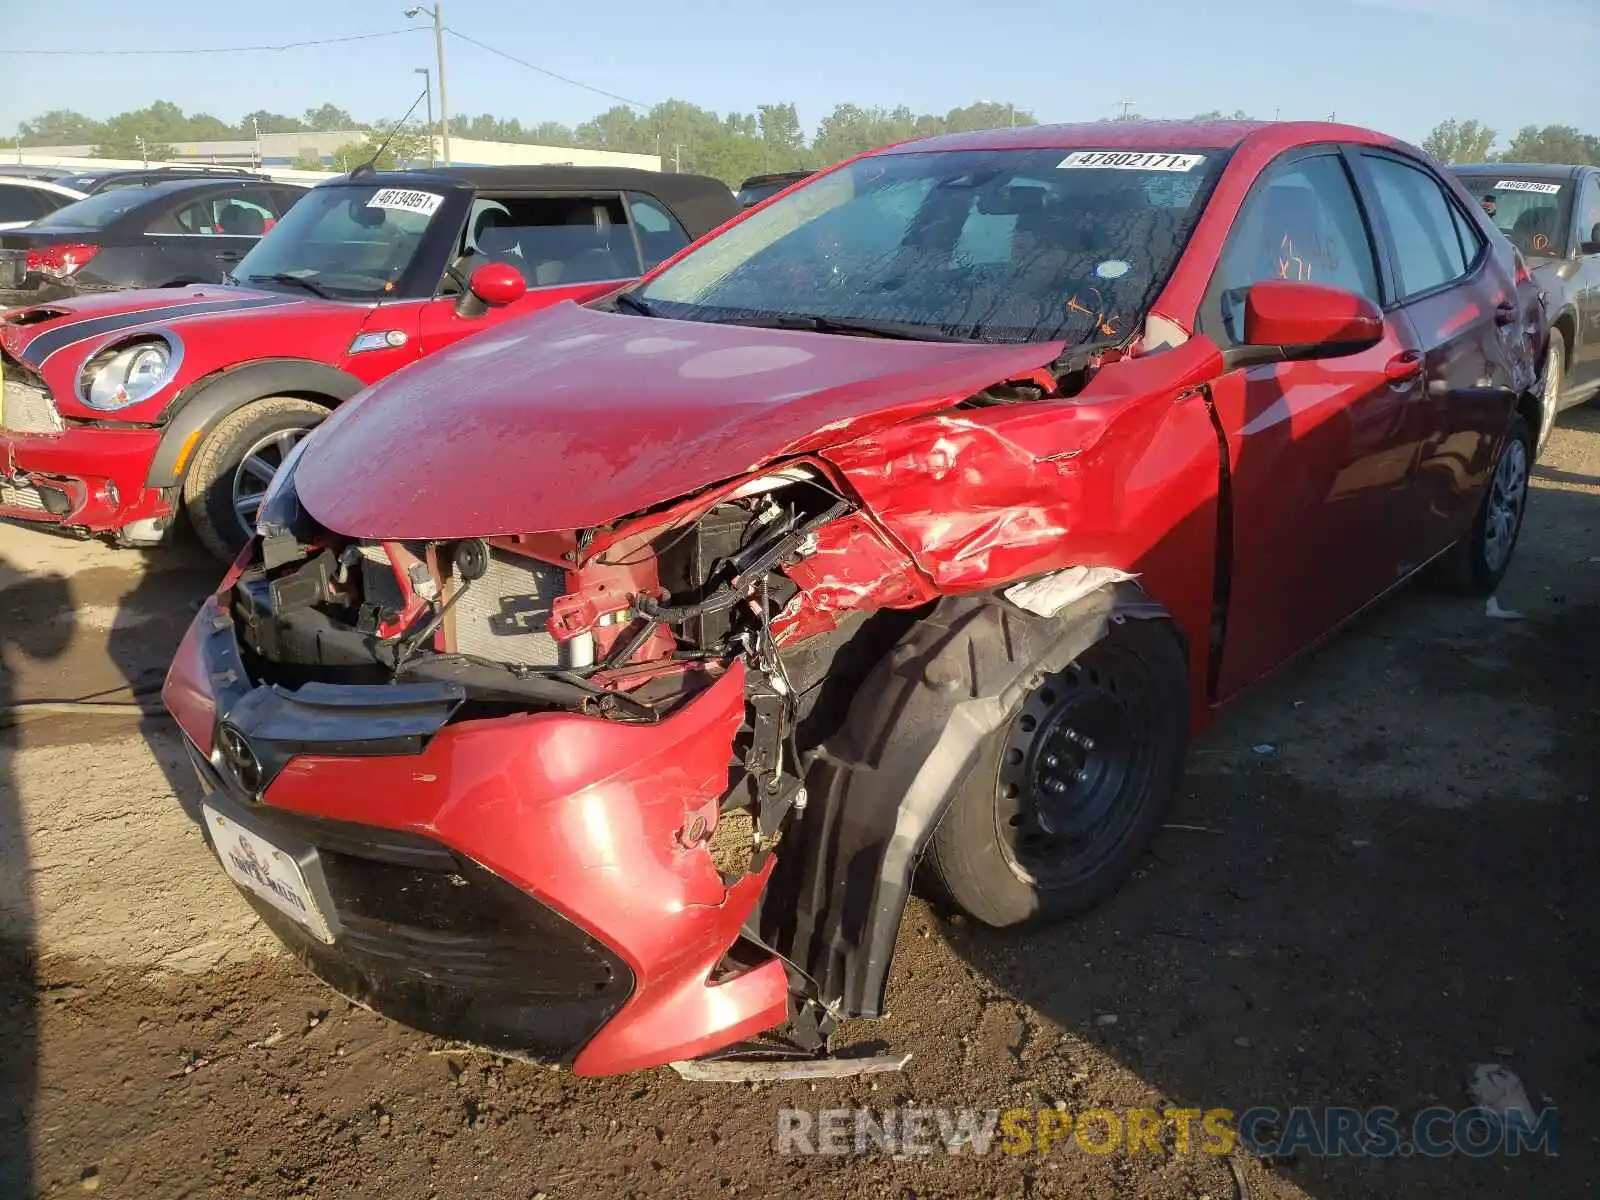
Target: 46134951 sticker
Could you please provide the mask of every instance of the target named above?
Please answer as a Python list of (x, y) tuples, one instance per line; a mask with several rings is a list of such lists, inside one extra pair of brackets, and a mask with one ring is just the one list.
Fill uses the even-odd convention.
[(440, 207), (444, 198), (443, 194), (400, 188), (382, 188), (377, 191), (367, 203), (369, 208), (392, 209), (416, 213), (430, 217)]
[(1058, 169), (1109, 169), (1178, 172), (1189, 172), (1206, 161), (1205, 155), (1155, 152), (1110, 151), (1079, 151), (1069, 155), (1058, 164)]

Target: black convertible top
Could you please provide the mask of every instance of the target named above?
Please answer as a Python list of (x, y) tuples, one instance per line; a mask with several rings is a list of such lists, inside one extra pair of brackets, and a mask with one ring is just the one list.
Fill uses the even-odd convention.
[(394, 187), (421, 187), (433, 180), (442, 185), (467, 185), (473, 187), (515, 187), (642, 192), (661, 202), (673, 212), (692, 240), (700, 238), (742, 210), (728, 187), (718, 180), (701, 175), (658, 172), (631, 168), (566, 165), (520, 165), (510, 166), (435, 167), (397, 171), (379, 171), (341, 176), (332, 183), (356, 181)]

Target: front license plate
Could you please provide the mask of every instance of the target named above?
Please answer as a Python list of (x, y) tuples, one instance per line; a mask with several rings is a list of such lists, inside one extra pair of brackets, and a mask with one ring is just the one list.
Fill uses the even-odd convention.
[(213, 844), (228, 875), (239, 885), (254, 893), (303, 926), (319, 939), (330, 944), (334, 940), (327, 918), (319, 908), (305, 877), (294, 857), (207, 805), (202, 805)]

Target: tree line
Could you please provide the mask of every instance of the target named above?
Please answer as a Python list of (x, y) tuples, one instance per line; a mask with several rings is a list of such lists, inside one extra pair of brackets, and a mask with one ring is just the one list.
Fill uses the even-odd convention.
[[(619, 104), (574, 127), (552, 121), (529, 124), (488, 114), (452, 116), (449, 131), (455, 137), (659, 155), (665, 167), (714, 176), (734, 185), (756, 173), (816, 168), (885, 144), (914, 137), (1039, 123), (1034, 112), (1008, 103), (978, 102), (940, 114), (917, 113), (905, 105), (892, 108), (839, 104), (808, 132), (793, 103), (761, 104), (752, 112), (718, 113), (681, 100), (667, 100), (644, 112)], [(300, 117), (258, 109), (231, 123), (204, 112), (187, 114), (174, 103), (162, 101), (100, 121), (67, 109), (53, 110), (21, 123), (9, 146), (90, 145), (99, 158), (171, 158), (173, 142), (253, 139), (259, 134), (364, 130), (366, 137), (334, 151), (335, 164), (348, 168), (373, 157), (395, 122), (363, 121), (332, 103), (307, 109)], [(400, 129), (376, 165), (386, 167), (426, 162), (427, 140), (423, 123), (413, 119)], [(309, 156), (293, 165), (310, 169), (323, 168), (321, 160)], [(1226, 114), (1211, 111), (1197, 116), (1218, 119)]]
[(1461, 164), (1496, 162), (1600, 165), (1600, 136), (1583, 133), (1575, 127), (1563, 125), (1525, 126), (1519, 129), (1502, 151), (1495, 151), (1499, 136), (1498, 131), (1475, 120), (1447, 120), (1434, 128), (1422, 144), (1423, 149), (1444, 163)]

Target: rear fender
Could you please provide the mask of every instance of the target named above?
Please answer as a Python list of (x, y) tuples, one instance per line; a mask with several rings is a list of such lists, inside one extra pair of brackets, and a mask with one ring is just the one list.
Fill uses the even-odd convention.
[(329, 401), (330, 407), (354, 395), (366, 385), (355, 376), (320, 362), (296, 359), (273, 359), (253, 362), (206, 377), (187, 388), (168, 407), (163, 416), (165, 429), (146, 482), (150, 488), (171, 488), (182, 484), (196, 447), (225, 417), (246, 404), (269, 396), (288, 395)]
[(1003, 725), (1039, 677), (1059, 670), (1104, 636), (1111, 623), (1132, 619), (1165, 619), (1168, 612), (1135, 584), (1124, 582), (1096, 589), (1050, 619), (1025, 611), (994, 594), (946, 598), (912, 628), (870, 673), (857, 693), (841, 731), (822, 746), (806, 772), (807, 805), (781, 843), (759, 917), (762, 939), (808, 975), (822, 1004), (839, 1017), (880, 1017), (892, 955), (916, 865), (941, 817), (968, 775), (986, 736)]

